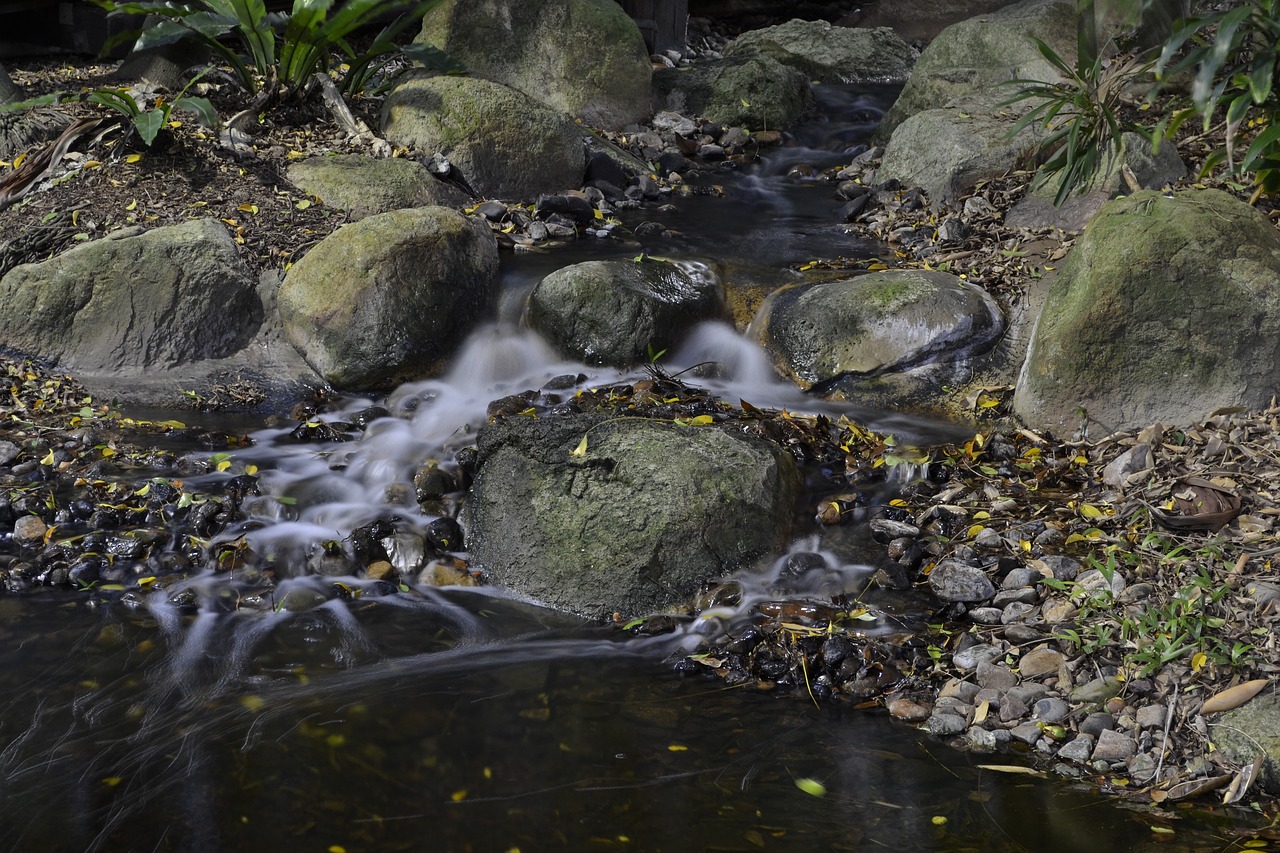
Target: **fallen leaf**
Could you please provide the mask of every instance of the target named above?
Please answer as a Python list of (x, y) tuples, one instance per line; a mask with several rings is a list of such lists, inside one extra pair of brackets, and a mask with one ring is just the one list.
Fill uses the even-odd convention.
[(1223, 690), (1206, 700), (1201, 708), (1200, 713), (1206, 715), (1231, 710), (1244, 704), (1255, 696), (1270, 683), (1268, 679), (1255, 679)]

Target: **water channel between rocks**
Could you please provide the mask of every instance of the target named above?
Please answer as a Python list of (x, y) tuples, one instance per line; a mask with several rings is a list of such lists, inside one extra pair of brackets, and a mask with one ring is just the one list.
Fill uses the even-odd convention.
[[(383, 584), (346, 577), (344, 598), (321, 594), (335, 582), (300, 571), (274, 593), (325, 602), (309, 609), (240, 609), (234, 577), (200, 574), (157, 596), (50, 594), (0, 599), (0, 833), (5, 849), (62, 851), (587, 850), (1144, 850), (1167, 837), (1152, 833), (1152, 824), (1175, 827), (1173, 846), (1202, 849), (1225, 846), (1206, 816), (1158, 818), (1067, 784), (984, 769), (981, 764), (1015, 764), (1010, 756), (963, 756), (876, 711), (840, 710), (679, 677), (664, 660), (740, 616), (727, 611), (673, 635), (639, 640), (482, 589), (416, 587), (397, 592)], [(251, 424), (255, 445), (235, 454), (237, 464), (257, 464), (264, 493), (249, 537), (255, 548), (301, 564), (310, 546), (392, 513), (408, 528), (430, 520), (386, 503), (387, 489), (409, 483), (416, 466), (471, 444), (489, 401), (580, 371), (601, 385), (624, 377), (558, 360), (517, 325), (523, 300), (536, 280), (556, 267), (594, 257), (633, 257), (637, 248), (600, 240), (543, 255), (507, 257), (502, 298), (494, 322), (472, 336), (447, 377), (403, 386), (384, 400), (344, 400), (348, 414), (377, 402), (398, 416), (375, 421), (359, 442), (324, 446), (285, 444), (282, 431)], [(870, 251), (839, 228), (829, 187), (788, 176), (799, 164), (823, 168), (849, 160), (848, 148), (865, 141), (894, 92), (821, 88), (822, 116), (752, 172), (716, 174), (724, 197), (688, 196), (670, 213), (643, 212), (678, 233), (673, 242), (644, 249), (695, 263), (745, 263), (778, 269), (809, 259)], [(954, 428), (844, 405), (824, 407), (774, 378), (765, 357), (726, 326), (707, 326), (661, 364), (671, 372), (708, 360), (721, 365), (717, 378), (697, 382), (757, 406), (839, 414), (923, 442), (954, 434)], [(828, 574), (842, 591), (860, 591), (870, 568), (842, 553)]]

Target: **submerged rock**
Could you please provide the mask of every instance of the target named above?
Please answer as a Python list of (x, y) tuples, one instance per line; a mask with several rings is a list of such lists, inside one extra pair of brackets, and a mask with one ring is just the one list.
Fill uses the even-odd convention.
[(404, 378), (428, 375), (450, 353), (450, 349), (480, 318), (489, 301), (498, 273), (498, 248), (487, 226), (446, 208), (428, 207), (380, 214), (340, 228), (291, 268), (276, 297), (286, 337), (320, 375), (336, 386), (363, 389), (387, 386)]
[(434, 44), (473, 73), (504, 84), (560, 111), (576, 115), (595, 128), (617, 129), (651, 116), (650, 99), (651, 66), (644, 40), (635, 22), (612, 0), (567, 0), (548, 4), (521, 0), (447, 0), (426, 14), (418, 41)]
[(799, 484), (797, 470), (789, 455), (772, 443), (711, 427), (690, 427), (650, 420), (570, 416), (546, 418), (510, 417), (484, 428), (479, 437), (479, 464), (464, 513), (472, 559), (494, 582), (552, 607), (594, 617), (642, 615), (690, 601), (704, 582), (755, 556), (775, 550), (785, 541)]
[(635, 365), (678, 343), (685, 330), (722, 310), (722, 297), (717, 280), (708, 272), (700, 269), (690, 276), (688, 267), (648, 259), (640, 261), (590, 261), (565, 267), (543, 278), (529, 298), (528, 323), (564, 353), (590, 363), (625, 367)]
[(1280, 337), (1280, 236), (1262, 213), (1219, 190), (1187, 190), (1171, 196), (1148, 190), (1108, 203), (1087, 227), (1050, 291), (1035, 328), (1014, 398), (1015, 413), (1035, 427), (1070, 430), (1089, 420), (1105, 431), (1140, 428), (1156, 421), (1181, 425), (1198, 421), (1219, 407), (1265, 408), (1280, 388), (1280, 354), (1275, 343)]

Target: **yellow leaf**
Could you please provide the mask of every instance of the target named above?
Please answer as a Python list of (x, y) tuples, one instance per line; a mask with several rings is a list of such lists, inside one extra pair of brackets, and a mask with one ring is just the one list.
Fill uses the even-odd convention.
[(603, 219), (604, 215), (602, 211), (598, 209), (593, 209), (594, 219)]
[(136, 209), (138, 204), (136, 198), (131, 201), (131, 203), (125, 206), (125, 210), (131, 211)]
[[(139, 163), (142, 159), (142, 155), (138, 153), (132, 153), (125, 158), (125, 162), (130, 164)], [(88, 163), (85, 164), (87, 167)]]
[(117, 787), (123, 781), (123, 777), (114, 776), (101, 779), (102, 783), (110, 787)]
[(224, 459), (217, 464), (216, 469), (219, 472), (224, 472), (228, 470), (231, 466), (230, 460)]
[(250, 476), (256, 475), (259, 471), (258, 466), (250, 464), (245, 467), (245, 473)]
[(451, 799), (455, 802), (460, 802), (466, 798), (468, 793), (466, 789), (461, 789), (451, 793)]
[(975, 538), (985, 527), (981, 524), (975, 524), (970, 527), (966, 533), (966, 538)]
[(711, 424), (715, 421), (711, 415), (704, 414), (692, 418), (690, 422), (693, 425), (707, 425)]
[(238, 211), (255, 215), (259, 213), (259, 208), (257, 205), (249, 203), (238, 205), (237, 209)]
[(825, 796), (827, 790), (823, 784), (815, 780), (808, 778), (796, 778), (794, 781), (797, 788), (806, 793), (812, 796), (819, 797)]
[(986, 718), (989, 712), (990, 708), (989, 700), (984, 700), (975, 708), (973, 723), (976, 725), (982, 723)]
[(304, 210), (308, 209), (311, 205), (311, 201), (307, 199), (301, 199), (295, 203), (295, 208), (299, 210)]
[(178, 120), (172, 120), (168, 122), (168, 126), (175, 129), (182, 127), (182, 122)]
[(586, 456), (588, 444), (588, 439), (586, 435), (584, 435), (574, 450), (570, 451), (570, 456), (573, 457), (581, 458)]
[(50, 449), (46, 456), (43, 457), (40, 461), (40, 465), (53, 465), (55, 461), (54, 451)]
[(931, 821), (932, 825), (937, 826), (943, 826), (947, 824), (948, 820), (945, 816), (939, 815), (931, 817)]
[(296, 159), (300, 159), (308, 156), (303, 152), (295, 150), (288, 150), (286, 157), (291, 160)]
[(21, 166), (26, 160), (28, 156), (24, 151), (24, 153), (18, 155), (13, 161), (13, 167), (15, 170), (21, 167)]
[(97, 160), (87, 160), (82, 163), (82, 169), (96, 169), (101, 167), (102, 163)]
[(878, 271), (883, 271), (888, 269), (888, 266), (879, 262), (870, 264), (866, 269), (873, 272)]
[(1191, 667), (1194, 672), (1198, 672), (1205, 666), (1208, 661), (1207, 655), (1203, 652), (1197, 652), (1192, 658), (1191, 663)]
[(1090, 504), (1080, 504), (1079, 511), (1082, 516), (1090, 519), (1106, 517), (1107, 513), (1095, 506)]
[(668, 745), (668, 750), (672, 752), (682, 752), (688, 750), (688, 746), (681, 744), (677, 744), (673, 743)]

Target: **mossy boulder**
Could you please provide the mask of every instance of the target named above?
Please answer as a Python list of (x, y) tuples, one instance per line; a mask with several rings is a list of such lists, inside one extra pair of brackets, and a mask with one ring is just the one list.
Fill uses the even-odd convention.
[(1005, 323), (998, 307), (984, 291), (950, 274), (936, 271), (896, 270), (872, 273), (852, 279), (792, 285), (773, 293), (762, 307), (755, 325), (758, 338), (779, 369), (803, 387), (825, 386), (842, 377), (864, 378), (905, 371), (935, 362), (963, 358), (990, 347), (1002, 331)]
[(761, 52), (785, 65), (798, 69), (812, 80), (837, 83), (874, 82), (901, 82), (909, 77), (915, 58), (910, 47), (889, 28), (861, 29), (833, 26), (829, 22), (794, 19), (785, 23), (746, 32), (731, 41), (724, 51), (727, 57)]
[(332, 155), (305, 159), (290, 165), (287, 172), (288, 179), (297, 187), (320, 198), (327, 206), (347, 211), (352, 220), (393, 210), (426, 206), (460, 207), (469, 203), (471, 199), (461, 189), (438, 179), (421, 163), (399, 158), (384, 159), (358, 155)]
[(488, 226), (445, 208), (425, 207), (379, 214), (345, 226), (330, 235), (290, 269), (277, 295), (278, 311), (286, 337), (318, 374), (337, 387), (363, 390), (385, 388), (401, 381), (436, 373), (456, 345), (482, 316), (491, 298), (498, 274), (498, 249)]
[(569, 416), (546, 418), (510, 417), (483, 428), (478, 439), (479, 463), (464, 513), (472, 561), (494, 582), (546, 605), (591, 617), (640, 616), (689, 602), (705, 581), (782, 547), (786, 540), (800, 479), (790, 455), (770, 442), (710, 426), (692, 427), (636, 419)]
[(501, 83), (559, 111), (579, 116), (591, 127), (614, 130), (650, 117), (651, 66), (644, 40), (635, 22), (612, 0), (560, 0), (556, 2), (531, 2), (527, 0), (446, 0), (426, 14), (418, 41), (434, 44), (474, 74)]
[(663, 107), (683, 114), (694, 113), (726, 126), (745, 126), (753, 130), (779, 129), (791, 126), (814, 102), (808, 75), (764, 54), (750, 53), (701, 63), (688, 69), (662, 69), (654, 73), (654, 90), (656, 99)]
[(385, 137), (395, 145), (411, 146), (447, 157), (476, 192), (489, 197), (524, 199), (581, 186), (585, 167), (584, 131), (562, 112), (550, 108), (509, 87), (481, 79), (455, 76), (429, 76), (411, 75), (388, 95), (383, 107), (382, 124)]
[(1087, 226), (1049, 293), (1034, 330), (1014, 398), (1015, 413), (1032, 425), (1052, 429), (1075, 428), (1088, 419), (1102, 432), (1146, 426), (1155, 420), (1175, 425), (1196, 422), (1222, 406), (1264, 407), (1280, 389), (1280, 237), (1264, 214), (1219, 190), (1185, 190), (1168, 195), (1149, 190), (1107, 203)]

